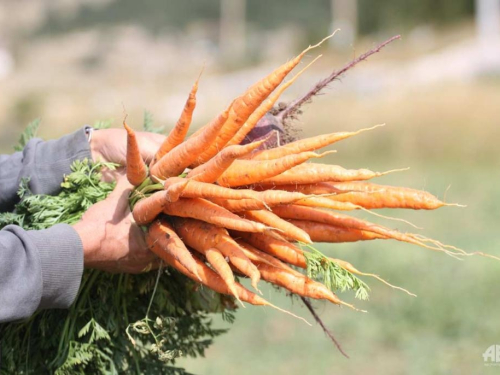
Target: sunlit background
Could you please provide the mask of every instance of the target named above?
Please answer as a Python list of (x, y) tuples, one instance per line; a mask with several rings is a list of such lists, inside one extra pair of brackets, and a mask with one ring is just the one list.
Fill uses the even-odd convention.
[[(384, 177), (376, 182), (426, 189), (446, 201), (467, 204), (467, 208), (447, 207), (435, 212), (383, 212), (409, 220), (424, 228), (421, 233), (471, 251), (483, 251), (499, 256), (500, 192), (500, 0), (378, 0), (308, 0), (137, 1), (133, 0), (19, 0), (0, 2), (0, 153), (10, 153), (24, 127), (34, 118), (42, 118), (41, 137), (54, 138), (99, 120), (111, 119), (119, 127), (126, 111), (131, 125), (140, 129), (145, 109), (151, 112), (157, 125), (173, 126), (194, 80), (204, 66), (193, 130), (214, 116), (250, 84), (337, 28), (341, 29), (327, 44), (309, 53), (302, 67), (320, 53), (324, 55), (284, 94), (283, 101), (293, 100), (322, 78), (393, 35), (402, 34), (402, 38), (348, 72), (307, 105), (295, 125), (305, 136), (366, 127), (385, 122), (387, 126), (335, 145), (338, 153), (326, 160), (346, 167), (378, 170), (411, 167), (409, 171)], [(400, 243), (382, 241), (347, 245), (319, 245), (324, 252), (351, 262), (360, 270), (377, 273), (419, 295), (416, 299), (366, 278), (372, 288), (370, 302), (355, 301), (349, 292), (340, 296), (369, 311), (368, 315), (316, 302), (315, 306), (351, 358), (343, 358), (316, 324), (310, 328), (299, 321), (268, 309), (249, 307), (237, 313), (237, 321), (230, 327), (216, 318), (218, 326), (231, 328), (200, 358), (179, 360), (177, 364), (196, 374), (481, 374), (498, 373), (500, 368), (485, 366), (482, 354), (491, 344), (500, 344), (500, 262), (475, 256), (461, 262), (441, 254)], [(303, 305), (269, 289), (264, 295), (272, 302), (309, 318)], [(404, 231), (415, 230), (400, 223), (376, 220)]]

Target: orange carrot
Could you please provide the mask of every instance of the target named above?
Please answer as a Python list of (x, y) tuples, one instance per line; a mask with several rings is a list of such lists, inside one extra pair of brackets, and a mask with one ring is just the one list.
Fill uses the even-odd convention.
[(201, 281), (201, 279), (197, 271), (196, 263), (192, 255), (170, 225), (164, 220), (157, 220), (152, 224), (151, 224), (146, 235), (146, 241), (150, 249), (161, 258), (164, 253), (167, 253), (172, 256)]
[(251, 279), (253, 287), (258, 290), (257, 285), (260, 279), (260, 274), (256, 267), (244, 253), (238, 245), (229, 235), (225, 229), (210, 224), (195, 220), (189, 219), (174, 219), (174, 225), (178, 233), (187, 245), (198, 251), (203, 252), (211, 248), (216, 248), (229, 258), (230, 262), (240, 271)]
[[(212, 270), (204, 263), (200, 260), (195, 258), (198, 273), (201, 278), (201, 283), (213, 290), (221, 294), (232, 295), (232, 294), (227, 285), (219, 275)], [(270, 303), (261, 297), (251, 292), (238, 283), (236, 283), (235, 285), (240, 300), (254, 305), (267, 306), (292, 316), (305, 322), (306, 324), (311, 325), (307, 320), (292, 313), (276, 306)], [(164, 254), (163, 260), (169, 265), (193, 280), (198, 281), (195, 275), (189, 271), (173, 257), (168, 254)]]
[[(196, 265), (196, 270), (201, 279), (201, 283), (215, 291), (222, 294), (232, 295), (232, 292), (222, 278), (214, 271), (210, 269), (207, 265), (197, 258), (194, 258)], [(267, 301), (266, 301), (257, 295), (246, 289), (240, 283), (235, 283), (235, 287), (240, 300), (256, 305), (268, 305)], [(167, 253), (163, 253), (161, 257), (166, 263), (195, 281), (200, 282), (194, 273), (191, 272), (176, 259), (171, 255)]]
[(260, 140), (244, 145), (233, 145), (225, 148), (214, 157), (207, 162), (195, 168), (188, 173), (187, 177), (197, 181), (212, 183), (216, 181), (231, 165), (235, 160), (249, 153), (266, 142), (270, 136), (270, 135)]
[(228, 110), (226, 110), (210, 123), (208, 127), (196, 137), (191, 137), (186, 141), (173, 148), (170, 152), (164, 155), (151, 169), (151, 175), (156, 178), (163, 180), (169, 177), (176, 176), (183, 172), (190, 164), (198, 158), (201, 152), (206, 149), (207, 145), (213, 141), (222, 127), (227, 118)]
[[(223, 256), (220, 251), (215, 248), (210, 248), (205, 251), (205, 255), (207, 260), (222, 278), (227, 285), (229, 289), (236, 298), (241, 302), (239, 299), (238, 292), (236, 288), (236, 284), (233, 273), (230, 267)], [(242, 304), (243, 308), (245, 306)]]
[(354, 204), (348, 201), (338, 201), (332, 200), (327, 197), (308, 197), (294, 202), (294, 204), (303, 206), (316, 207), (327, 208), (337, 210), (346, 211), (355, 210), (361, 208), (361, 207)]
[(309, 47), (292, 60), (281, 66), (275, 70), (270, 74), (253, 85), (242, 95), (236, 99), (231, 107), (228, 119), (221, 132), (217, 138), (207, 150), (203, 153), (194, 166), (202, 164), (210, 159), (219, 152), (238, 131), (242, 127), (249, 117), (261, 104), (280, 84), (284, 79), (299, 63), (303, 57), (310, 49), (314, 48), (323, 42), (322, 40), (319, 44)]
[(414, 224), (403, 219), (396, 218), (379, 214), (369, 210), (361, 206), (352, 203), (348, 201), (338, 201), (329, 197), (308, 196), (310, 197), (293, 202), (294, 204), (303, 206), (316, 207), (326, 208), (343, 211), (347, 211), (359, 209), (363, 210), (368, 213), (375, 216), (384, 218), (386, 219), (404, 222), (418, 229)]
[(236, 145), (241, 143), (249, 132), (256, 126), (258, 122), (267, 112), (271, 110), (283, 92), (294, 83), (299, 76), (312, 65), (315, 61), (321, 57), (320, 55), (299, 72), (289, 81), (285, 83), (279, 87), (250, 115), (248, 119), (245, 123), (229, 141), (226, 146)]
[(174, 148), (183, 142), (188, 131), (192, 120), (192, 116), (196, 105), (196, 96), (198, 88), (198, 85), (201, 74), (200, 75), (193, 85), (180, 117), (176, 124), (164, 141), (157, 152), (152, 162), (151, 166)]
[(279, 175), (304, 162), (312, 158), (320, 158), (330, 152), (319, 154), (312, 152), (304, 152), (299, 154), (289, 155), (278, 159), (258, 161), (248, 160), (237, 160), (217, 179), (217, 183), (222, 186), (230, 187), (248, 185), (272, 178)]
[(308, 197), (308, 196), (301, 193), (287, 192), (279, 190), (268, 190), (260, 192), (257, 199), (246, 199), (234, 200), (212, 199), (213, 202), (227, 209), (232, 212), (236, 212), (267, 209), (278, 205), (289, 204)]
[[(279, 185), (278, 188), (283, 191), (298, 192), (305, 194), (312, 195), (327, 195), (331, 196), (335, 194), (340, 194), (348, 192), (350, 190), (343, 190), (336, 187), (336, 183), (324, 182), (319, 182), (317, 183), (295, 184), (287, 184)], [(272, 184), (254, 184), (253, 189), (259, 191), (265, 190), (276, 189), (278, 185)]]
[(342, 181), (365, 180), (385, 175), (399, 170), (393, 170), (385, 172), (373, 172), (367, 169), (351, 170), (347, 170), (339, 166), (334, 165), (311, 163), (305, 163), (307, 164), (298, 165), (274, 177), (264, 180), (262, 184), (273, 184), (277, 185), (288, 184), (307, 184), (329, 181)]
[[(279, 216), (286, 219), (308, 220), (323, 223), (330, 224), (336, 226), (361, 230), (375, 233), (388, 238), (417, 245), (435, 251), (441, 251), (453, 256), (459, 253), (459, 255), (467, 255), (464, 251), (447, 245), (443, 245), (437, 241), (420, 236), (408, 233), (403, 233), (375, 224), (369, 222), (332, 211), (327, 211), (315, 208), (293, 205), (274, 207), (272, 211)], [(427, 245), (425, 242), (431, 242), (434, 246)]]
[(123, 124), (127, 132), (127, 145), (126, 166), (127, 178), (130, 183), (134, 186), (138, 186), (147, 178), (148, 174), (148, 170), (146, 165), (141, 155), (137, 139), (134, 131), (124, 121)]
[(314, 151), (339, 141), (385, 125), (383, 124), (367, 128), (352, 132), (336, 132), (298, 140), (282, 146), (266, 150), (257, 151), (248, 156), (253, 160), (265, 160), (274, 159), (289, 155), (307, 151)]
[(166, 180), (164, 185), (164, 189), (166, 192), (166, 198), (168, 202), (176, 202), (180, 198), (187, 187), (191, 182), (190, 180), (176, 177), (173, 177)]
[[(190, 182), (190, 180), (184, 179), (180, 179), (176, 180), (172, 178), (166, 180), (164, 191), (158, 191), (147, 197), (138, 201), (135, 205), (132, 212), (134, 219), (138, 225), (145, 225), (153, 221), (163, 210), (168, 203), (177, 201), (179, 198), (182, 192)], [(135, 194), (141, 194), (136, 192), (135, 192)]]
[[(265, 202), (260, 200), (252, 199), (228, 200), (223, 199), (219, 199), (213, 198), (211, 201), (222, 207), (232, 212), (238, 212), (252, 210), (257, 210), (266, 209), (270, 206)], [(302, 199), (300, 198), (296, 198), (295, 200)]]
[(262, 234), (251, 234), (240, 232), (232, 232), (234, 238), (241, 239), (255, 247), (279, 259), (284, 262), (288, 263), (301, 268), (306, 268), (306, 260), (301, 249), (285, 240), (281, 240)]
[(283, 235), (296, 241), (307, 243), (312, 243), (311, 239), (307, 233), (303, 230), (283, 219), (271, 212), (266, 210), (254, 210), (250, 211), (246, 211), (240, 215), (251, 220), (260, 222), (271, 227), (273, 227), (280, 230)]
[(141, 200), (136, 203), (132, 211), (133, 217), (138, 226), (145, 225), (150, 223), (162, 212), (168, 201), (167, 193), (164, 191), (159, 191), (154, 193), (150, 196)]
[(241, 218), (222, 207), (219, 206), (207, 200), (199, 198), (182, 198), (177, 201), (172, 203), (167, 203), (164, 207), (163, 212), (169, 215), (189, 218), (193, 218), (226, 228), (248, 232), (269, 232), (271, 229), (262, 224)]
[(222, 199), (259, 199), (261, 195), (259, 193), (249, 189), (232, 189), (208, 183), (176, 177), (171, 177), (166, 181), (174, 181), (177, 183), (188, 182), (180, 194), (184, 198), (200, 198), (211, 199), (215, 198)]
[(240, 239), (235, 239), (236, 242), (248, 258), (254, 263), (266, 263), (273, 266), (281, 268), (286, 269), (292, 272), (298, 272), (286, 264), (282, 262), (276, 258), (260, 250), (244, 241)]
[(419, 209), (433, 210), (443, 206), (450, 205), (441, 201), (433, 195), (427, 192), (403, 187), (386, 186), (363, 182), (354, 181), (346, 183), (333, 183), (332, 185), (336, 188), (350, 191), (331, 198), (342, 203), (348, 201), (352, 203), (368, 209), (387, 208), (406, 208), (418, 210)]
[(314, 242), (328, 242), (332, 243), (345, 242), (354, 242), (364, 240), (387, 239), (387, 237), (372, 232), (356, 229), (336, 226), (329, 224), (316, 222), (305, 220), (299, 220), (289, 219), (290, 223), (306, 232)]
[(293, 293), (305, 297), (317, 299), (325, 299), (337, 305), (345, 305), (352, 306), (344, 303), (331, 291), (327, 287), (320, 283), (310, 279), (305, 276), (298, 276), (297, 274), (291, 273), (281, 268), (275, 267), (262, 263), (257, 266), (258, 267), (263, 279), (274, 284), (284, 287)]

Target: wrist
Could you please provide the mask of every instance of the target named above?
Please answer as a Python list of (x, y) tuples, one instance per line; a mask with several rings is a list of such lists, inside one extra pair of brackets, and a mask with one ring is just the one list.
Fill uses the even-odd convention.
[(97, 229), (87, 223), (88, 222), (81, 221), (73, 225), (73, 228), (77, 233), (80, 238), (83, 247), (84, 267), (89, 267), (93, 263), (93, 259), (95, 259), (100, 247), (100, 236)]

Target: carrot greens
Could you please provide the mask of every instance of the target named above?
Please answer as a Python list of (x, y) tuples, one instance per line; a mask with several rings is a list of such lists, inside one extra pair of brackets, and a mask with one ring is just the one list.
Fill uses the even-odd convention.
[[(154, 271), (139, 275), (125, 275), (111, 274), (96, 270), (85, 270), (78, 296), (70, 310), (48, 310), (40, 311), (26, 321), (0, 324), (0, 374), (99, 374), (142, 374), (146, 373), (187, 374), (183, 369), (175, 367), (175, 359), (181, 356), (200, 356), (216, 337), (226, 331), (212, 327), (210, 313), (223, 313), (224, 320), (233, 321), (232, 309), (234, 305), (231, 297), (226, 297), (206, 288), (196, 288), (196, 284), (172, 268), (162, 270), (154, 293), (158, 272)], [(18, 194), (23, 198), (17, 205), (15, 213), (0, 213), (0, 228), (10, 224), (20, 225), (25, 229), (45, 229), (57, 223), (75, 223), (91, 205), (107, 197), (114, 187), (114, 183), (102, 182), (100, 172), (103, 167), (113, 168), (113, 164), (95, 163), (85, 160), (73, 162), (72, 173), (65, 177), (61, 191), (58, 196), (35, 195), (30, 193), (27, 180), (22, 181)], [(144, 330), (144, 317), (150, 319), (149, 330)], [(135, 344), (131, 342), (125, 332), (130, 324), (129, 333)]]

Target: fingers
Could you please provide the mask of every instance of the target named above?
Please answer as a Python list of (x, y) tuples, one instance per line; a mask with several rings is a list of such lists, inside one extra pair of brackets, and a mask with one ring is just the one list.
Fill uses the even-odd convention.
[(119, 173), (117, 174), (118, 178), (116, 180), (116, 185), (113, 191), (109, 196), (115, 198), (124, 196), (124, 192), (129, 192), (133, 189), (133, 185), (130, 184), (127, 179), (126, 175), (124, 175)]
[(102, 175), (102, 181), (107, 182), (112, 182), (117, 180), (122, 176), (124, 176), (126, 172), (125, 167), (121, 167), (114, 170), (109, 170), (111, 169), (104, 168), (101, 173)]
[(137, 138), (139, 143), (139, 147), (141, 151), (141, 154), (147, 165), (152, 160), (155, 154), (163, 142), (166, 137), (160, 134), (141, 132), (137, 132)]

